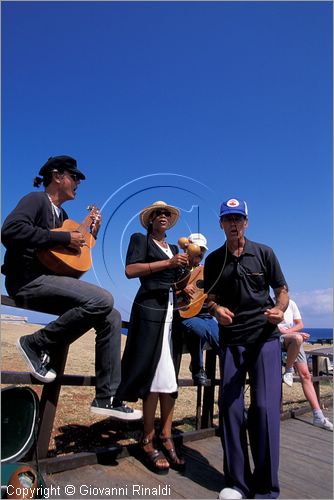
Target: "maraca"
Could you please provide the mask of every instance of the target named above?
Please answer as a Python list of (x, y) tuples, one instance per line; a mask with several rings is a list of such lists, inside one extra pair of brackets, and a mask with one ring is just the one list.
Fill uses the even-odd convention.
[(201, 249), (198, 245), (191, 243), (190, 243), (189, 239), (185, 237), (181, 237), (178, 241), (178, 245), (190, 256), (188, 257), (195, 257), (201, 254)]
[(195, 257), (201, 254), (201, 247), (196, 244), (190, 243), (187, 247), (187, 252), (190, 257)]
[(189, 239), (186, 237), (180, 237), (178, 241), (178, 244), (181, 249), (186, 250), (187, 246), (188, 248), (189, 243)]

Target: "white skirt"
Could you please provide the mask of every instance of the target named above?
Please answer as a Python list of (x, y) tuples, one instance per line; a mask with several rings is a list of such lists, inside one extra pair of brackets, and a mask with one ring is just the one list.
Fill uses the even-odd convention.
[(163, 340), (161, 354), (151, 386), (150, 391), (158, 393), (175, 393), (178, 389), (176, 378), (174, 365), (172, 357), (173, 348), (172, 341), (172, 336), (173, 304), (173, 292), (170, 288), (169, 295), (168, 305), (163, 334)]

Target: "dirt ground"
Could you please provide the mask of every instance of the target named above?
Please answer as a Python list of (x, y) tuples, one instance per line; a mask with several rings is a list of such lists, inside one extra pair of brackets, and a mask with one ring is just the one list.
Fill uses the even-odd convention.
[[(134, 442), (140, 438), (141, 430), (141, 423), (135, 423), (120, 424), (105, 418), (90, 414), (90, 404), (94, 397), (94, 387), (63, 387), (61, 391), (52, 438), (50, 444), (50, 454), (60, 454), (81, 451), (108, 446), (113, 443)], [(2, 370), (8, 370), (27, 371), (27, 367), (15, 348), (16, 338), (34, 332), (40, 327), (36, 325), (26, 324), (17, 325), (1, 322), (1, 340)], [(94, 375), (94, 355), (95, 335), (92, 329), (73, 344), (70, 349), (65, 373), (69, 374)], [(182, 432), (194, 430), (196, 399), (196, 387), (182, 387), (179, 392), (179, 396), (176, 403), (174, 416), (175, 430)], [(290, 409), (295, 409), (308, 404), (304, 396), (300, 383), (295, 383), (291, 389), (283, 384), (283, 410)], [(189, 354), (183, 354), (179, 378), (190, 378), (189, 368), (190, 358)], [(332, 396), (333, 390), (333, 383), (322, 384), (321, 391), (322, 396)], [(214, 423), (218, 425), (218, 410), (217, 406), (218, 388), (216, 388), (214, 415)], [(35, 385), (31, 387), (40, 395), (41, 386)], [(313, 349), (321, 346), (305, 344), (305, 349)], [(141, 401), (130, 405), (141, 410)], [(126, 337), (122, 335), (122, 349), (124, 348)], [(219, 370), (217, 366), (217, 378), (219, 378)], [(245, 392), (247, 399), (249, 391)]]

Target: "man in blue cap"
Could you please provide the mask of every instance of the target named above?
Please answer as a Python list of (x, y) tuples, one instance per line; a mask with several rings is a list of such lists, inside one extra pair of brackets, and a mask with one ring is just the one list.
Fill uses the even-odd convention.
[[(277, 498), (280, 492), (278, 479), (281, 383), (281, 351), (277, 324), (281, 322), (289, 301), (287, 284), (276, 256), (270, 247), (246, 239), (244, 234), (248, 224), (248, 211), (246, 202), (237, 198), (231, 198), (221, 204), (220, 213), (220, 225), (226, 236), (226, 243), (206, 257), (204, 272), (204, 288), (208, 296), (208, 304), (209, 310), (219, 323), (221, 383), (220, 392), (220, 427), (224, 456), (224, 471), (227, 486), (220, 492), (219, 499), (264, 498)], [(244, 398), (244, 390), (247, 373), (249, 378), (251, 400), (246, 420)], [(247, 429), (254, 466), (251, 467), (248, 452)], [(270, 288), (274, 291), (275, 303), (270, 296)]]
[[(17, 347), (33, 376), (44, 383), (49, 383), (55, 380), (57, 375), (55, 367), (59, 361), (59, 352), (93, 327), (96, 332), (95, 365), (96, 379), (96, 396), (91, 405), (91, 412), (121, 420), (136, 420), (141, 418), (141, 412), (130, 408), (114, 398), (121, 376), (120, 360), (121, 324), (120, 313), (115, 309), (113, 296), (107, 291), (99, 287), (57, 270), (49, 268), (39, 256), (39, 252), (61, 247), (69, 250), (69, 254), (79, 254), (81, 249), (86, 245), (85, 234), (79, 230), (52, 231), (61, 226), (68, 217), (61, 204), (74, 199), (80, 182), (85, 179), (85, 175), (78, 169), (76, 159), (66, 155), (50, 157), (39, 171), (39, 177), (34, 178), (34, 186), (38, 187), (43, 184), (45, 191), (30, 193), (23, 197), (4, 222), (2, 229), (2, 241), (6, 249), (2, 271), (6, 278), (5, 284), (9, 295), (13, 297), (17, 305), (56, 315), (59, 317), (31, 335), (25, 335), (18, 339)], [(92, 238), (96, 238), (101, 224), (101, 215), (97, 212), (91, 214), (90, 231)]]

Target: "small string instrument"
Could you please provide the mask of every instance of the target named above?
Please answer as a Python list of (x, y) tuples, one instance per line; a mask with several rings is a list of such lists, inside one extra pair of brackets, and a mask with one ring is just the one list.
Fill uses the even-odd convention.
[(66, 219), (61, 227), (53, 229), (51, 231), (60, 231), (71, 232), (78, 231), (83, 233), (84, 245), (78, 250), (62, 246), (57, 246), (50, 248), (38, 250), (37, 255), (41, 263), (51, 271), (58, 275), (74, 277), (78, 278), (92, 267), (92, 262), (91, 249), (95, 244), (95, 239), (88, 230), (92, 223), (92, 218), (99, 213), (99, 209), (94, 205), (90, 205), (86, 208), (90, 212), (80, 224), (70, 219)]
[(194, 294), (191, 299), (181, 290), (179, 295), (177, 299), (177, 303), (179, 308), (179, 313), (182, 318), (190, 318), (197, 315), (200, 312), (207, 297), (207, 294), (204, 293), (204, 287), (203, 272), (204, 266), (197, 266), (191, 271), (191, 275), (188, 284), (191, 284), (195, 286), (196, 290)]
[[(199, 266), (193, 268), (190, 272), (191, 273), (186, 285), (193, 285), (195, 288), (195, 293), (191, 298), (181, 289), (177, 294), (177, 304), (179, 309), (179, 313), (182, 318), (190, 318), (197, 315), (200, 312), (207, 297), (207, 294), (204, 294), (204, 283), (203, 276), (204, 266), (199, 265)], [(189, 242), (188, 238), (182, 236), (178, 241), (178, 245), (188, 254), (190, 258), (198, 256), (201, 252), (201, 248), (197, 245)]]

